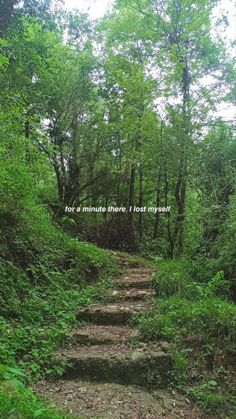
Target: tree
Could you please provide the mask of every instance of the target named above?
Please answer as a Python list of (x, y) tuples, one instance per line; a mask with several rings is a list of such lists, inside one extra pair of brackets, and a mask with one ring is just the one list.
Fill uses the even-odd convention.
[(4, 36), (4, 35), (6, 31), (9, 27), (13, 20), (14, 12), (14, 8), (15, 6), (18, 2), (18, 0), (0, 0), (0, 37)]
[[(209, 88), (202, 85), (202, 81), (206, 75), (216, 76), (217, 72), (221, 70), (221, 64), (226, 58), (221, 44), (211, 39), (211, 13), (217, 2), (213, 0), (203, 0), (193, 5), (191, 0), (183, 2), (178, 0), (155, 1), (151, 0), (141, 2), (132, 0), (127, 3), (121, 0), (116, 2), (116, 8), (120, 13), (114, 15), (114, 20), (123, 31), (127, 30), (127, 36), (140, 40), (150, 58), (149, 65), (159, 81), (156, 99), (163, 99), (166, 113), (166, 120), (169, 120), (173, 127), (172, 134), (175, 142), (176, 178), (174, 189), (175, 200), (177, 212), (175, 218), (169, 252), (171, 257), (175, 254), (180, 255), (183, 251), (184, 240), (185, 208), (186, 189), (188, 184), (188, 180), (192, 145), (196, 138), (196, 130), (199, 126), (200, 118), (205, 119), (209, 110), (214, 108), (214, 102)], [(127, 19), (135, 21), (136, 27), (128, 31), (127, 26)]]

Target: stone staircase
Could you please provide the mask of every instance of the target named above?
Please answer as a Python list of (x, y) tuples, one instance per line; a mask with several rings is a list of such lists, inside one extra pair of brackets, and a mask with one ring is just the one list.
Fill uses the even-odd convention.
[(161, 342), (157, 344), (149, 344), (140, 341), (139, 333), (132, 325), (131, 319), (137, 314), (144, 313), (152, 308), (152, 298), (155, 294), (152, 285), (152, 277), (153, 269), (125, 262), (127, 260), (119, 257), (119, 263), (123, 265), (124, 270), (120, 277), (114, 280), (111, 287), (107, 292), (107, 303), (98, 303), (79, 311), (77, 317), (80, 327), (72, 331), (67, 343), (56, 355), (56, 363), (64, 365), (64, 377), (53, 384), (44, 383), (36, 389), (59, 407), (67, 407), (70, 413), (77, 418), (99, 418), (103, 419), (111, 417), (132, 419), (143, 418), (148, 419), (162, 417), (162, 405), (144, 388), (153, 387), (157, 389), (165, 388), (169, 378), (169, 373), (172, 369), (171, 358), (168, 352), (168, 344)]
[(65, 365), (64, 378), (69, 379), (81, 378), (93, 381), (108, 382), (123, 384), (133, 384), (148, 387), (154, 384), (160, 386), (165, 385), (168, 380), (168, 374), (171, 368), (171, 358), (161, 344), (149, 345), (138, 342), (136, 330), (129, 326), (131, 319), (136, 315), (151, 309), (152, 305), (150, 300), (155, 294), (152, 288), (152, 275), (153, 269), (144, 267), (130, 266), (126, 265), (126, 269), (120, 278), (116, 279), (107, 293), (107, 304), (95, 304), (78, 312), (77, 320), (84, 325), (71, 333), (69, 345), (57, 354), (57, 361)]

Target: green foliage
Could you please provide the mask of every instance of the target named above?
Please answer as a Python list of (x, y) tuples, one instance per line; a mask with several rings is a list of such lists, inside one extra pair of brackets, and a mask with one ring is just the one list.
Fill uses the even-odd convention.
[(184, 354), (173, 348), (171, 351), (171, 354), (172, 360), (174, 364), (175, 369), (181, 371), (185, 370), (188, 363)]
[(25, 419), (39, 418), (44, 419), (69, 419), (70, 415), (58, 412), (52, 407), (46, 404), (36, 397), (30, 389), (26, 389), (24, 382), (26, 379), (26, 375), (24, 371), (18, 368), (7, 367), (3, 365), (0, 365), (0, 414), (1, 418), (6, 418), (15, 417)]
[[(236, 226), (235, 221), (235, 139), (229, 123), (225, 123), (216, 116), (211, 122), (207, 119), (220, 101), (232, 99), (233, 64), (218, 36), (212, 38), (212, 14), (217, 1), (200, 0), (193, 8), (190, 0), (178, 4), (173, 0), (162, 2), (130, 0), (129, 8), (124, 0), (116, 0), (112, 13), (97, 23), (92, 22), (85, 14), (63, 12), (49, 0), (20, 2), (16, 9), (13, 0), (3, 10), (4, 19), (0, 21), (0, 73), (1, 96), (0, 103), (1, 168), (0, 173), (0, 361), (9, 367), (0, 370), (0, 375), (9, 382), (1, 386), (0, 416), (59, 418), (42, 404), (18, 382), (62, 372), (62, 366), (51, 365), (51, 355), (58, 346), (62, 345), (75, 321), (76, 310), (94, 301), (107, 285), (116, 268), (112, 254), (86, 242), (92, 241), (104, 247), (138, 250), (151, 259), (150, 265), (157, 263), (158, 270), (153, 281), (159, 300), (154, 312), (139, 319), (139, 327), (144, 340), (167, 340), (172, 343), (172, 357), (178, 379), (186, 379), (188, 353), (179, 344), (187, 336), (200, 335), (205, 352), (203, 358), (213, 357), (220, 347), (227, 349), (235, 345), (235, 309), (229, 298), (236, 300), (235, 261)], [(120, 214), (100, 213), (64, 213), (65, 206), (127, 206), (131, 203), (150, 207), (171, 205), (171, 212), (167, 214), (151, 213)], [(204, 409), (224, 405), (220, 390), (215, 396), (213, 381), (206, 380), (194, 387), (192, 394)], [(150, 266), (141, 256), (125, 256), (131, 265)], [(214, 89), (208, 83), (205, 79), (216, 81)], [(177, 260), (161, 260), (178, 256)]]
[(229, 288), (229, 293), (234, 302), (236, 298), (236, 255), (235, 251), (236, 229), (236, 197), (234, 194), (230, 201), (229, 212), (227, 218), (221, 227), (221, 231), (217, 239), (213, 248), (213, 253), (216, 259), (216, 264), (218, 268), (224, 270), (224, 276)]
[(189, 364), (189, 361), (186, 355), (187, 354), (192, 351), (190, 350), (192, 349), (180, 349), (174, 346), (172, 346), (171, 350), (170, 348), (170, 353), (173, 365), (173, 369), (170, 373), (171, 381), (172, 381), (172, 385), (177, 385), (182, 382), (186, 382), (186, 378), (187, 374), (186, 375), (187, 368)]
[(156, 273), (153, 281), (156, 292), (158, 296), (163, 297), (169, 297), (173, 295), (177, 295), (188, 298), (195, 298), (196, 288), (194, 291), (194, 284), (191, 277), (191, 262), (186, 259), (181, 260), (165, 261), (158, 261), (158, 269)]
[(15, 380), (10, 380), (0, 384), (0, 414), (2, 419), (14, 417), (25, 419), (31, 419), (35, 418), (46, 419), (68, 419), (71, 417), (67, 414), (59, 413), (53, 408), (47, 405), (41, 401), (33, 394), (31, 390), (25, 388), (20, 381), (16, 382)]
[(236, 318), (236, 310), (234, 306), (228, 302), (215, 297), (205, 297), (196, 301), (189, 302), (189, 301), (177, 296), (158, 301), (160, 314), (153, 314), (146, 318), (140, 317), (139, 322), (140, 331), (146, 339), (156, 340), (160, 338), (172, 339), (177, 336), (195, 333), (202, 336), (205, 343), (209, 342), (213, 342), (218, 345), (229, 343), (236, 344), (235, 324)]
[[(156, 289), (159, 294), (151, 311), (145, 316), (139, 316), (137, 321), (141, 336), (141, 340), (154, 341), (167, 340), (170, 344), (170, 352), (173, 364), (173, 370), (170, 375), (171, 385), (178, 388), (193, 399), (202, 410), (221, 412), (231, 412), (235, 403), (235, 399), (232, 394), (233, 386), (230, 374), (236, 340), (235, 326), (236, 322), (236, 307), (227, 298), (229, 294), (229, 283), (225, 280), (223, 271), (218, 271), (210, 280), (206, 281), (206, 274), (203, 279), (199, 271), (197, 277), (200, 281), (192, 281), (198, 265), (196, 261), (192, 263), (188, 260), (178, 260), (176, 261), (160, 261), (158, 270), (154, 279)], [(220, 365), (229, 367), (229, 372), (220, 373), (217, 368)]]
[(216, 273), (216, 274), (212, 279), (207, 285), (205, 289), (204, 288), (204, 293), (206, 297), (217, 295), (224, 296), (228, 296), (229, 294), (229, 284), (225, 281), (224, 280), (224, 272), (222, 271), (220, 271)]
[(167, 316), (169, 315), (164, 315), (158, 314), (160, 315), (155, 315), (151, 317), (143, 317), (139, 318), (139, 329), (141, 333), (143, 338), (149, 340), (159, 340), (164, 339), (168, 341), (173, 339), (175, 335), (175, 329), (171, 320), (172, 319)]
[(187, 258), (178, 260), (166, 261), (160, 260), (157, 264), (158, 267), (153, 280), (153, 284), (158, 296), (164, 298), (176, 295), (191, 300), (205, 296), (220, 296), (226, 298), (230, 296), (230, 284), (225, 280), (223, 271), (216, 271), (217, 267), (217, 263), (210, 260), (201, 259), (193, 261)]
[(207, 410), (211, 412), (216, 411), (220, 409), (225, 412), (231, 410), (230, 405), (236, 404), (236, 398), (229, 394), (222, 394), (220, 391), (219, 384), (214, 380), (210, 380), (197, 386), (187, 388), (186, 393), (190, 396), (197, 402), (198, 406), (205, 410)]

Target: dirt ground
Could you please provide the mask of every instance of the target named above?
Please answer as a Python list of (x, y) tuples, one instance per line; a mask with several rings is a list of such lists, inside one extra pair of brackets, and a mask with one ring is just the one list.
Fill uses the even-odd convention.
[(165, 390), (161, 390), (151, 394), (147, 391), (135, 386), (127, 386), (111, 383), (94, 383), (79, 380), (75, 381), (60, 380), (55, 383), (47, 383), (43, 382), (39, 383), (35, 389), (38, 394), (45, 399), (49, 400), (59, 408), (64, 409), (74, 417), (84, 419), (106, 419), (110, 418), (117, 419), (155, 419), (160, 418), (171, 419), (175, 418), (198, 419), (218, 419), (217, 416), (203, 414), (186, 398), (176, 393)]

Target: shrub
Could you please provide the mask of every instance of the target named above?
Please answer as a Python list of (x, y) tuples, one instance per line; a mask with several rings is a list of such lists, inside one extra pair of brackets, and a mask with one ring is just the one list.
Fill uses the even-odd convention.
[(229, 409), (228, 403), (231, 403), (232, 407), (236, 402), (236, 398), (229, 394), (221, 394), (219, 390), (219, 386), (217, 382), (211, 379), (196, 386), (186, 388), (186, 393), (194, 399), (199, 407), (205, 410), (208, 410), (212, 412), (217, 409), (224, 409), (224, 412), (228, 411)]
[(31, 419), (35, 418), (44, 419), (70, 419), (69, 415), (58, 412), (38, 399), (30, 389), (26, 389), (24, 383), (26, 377), (25, 373), (21, 369), (9, 367), (0, 364), (0, 418), (13, 418)]
[(191, 276), (190, 261), (186, 260), (174, 260), (170, 261), (160, 261), (158, 264), (158, 268), (156, 274), (154, 278), (154, 287), (159, 297), (164, 298), (169, 297), (173, 295), (177, 295), (191, 299), (194, 298), (194, 290), (196, 293), (196, 289), (193, 289), (194, 285)]
[(21, 366), (28, 374), (29, 382), (31, 377), (38, 378), (44, 373), (49, 373), (51, 356), (56, 347), (62, 344), (70, 329), (74, 323), (76, 311), (82, 306), (91, 303), (96, 295), (104, 284), (90, 284), (108, 277), (117, 269), (113, 258), (105, 251), (87, 243), (83, 243), (71, 238), (53, 223), (52, 215), (38, 202), (36, 181), (29, 172), (29, 167), (25, 166), (19, 158), (4, 159), (0, 174), (0, 196), (2, 205), (0, 211), (0, 290), (0, 362), (7, 364), (12, 367)]
[(60, 413), (55, 410), (41, 401), (33, 394), (31, 390), (27, 389), (19, 382), (17, 384), (13, 381), (7, 381), (3, 384), (0, 384), (0, 418), (14, 418), (31, 419), (35, 418), (42, 419), (69, 419), (71, 416), (67, 414)]
[(175, 329), (173, 323), (170, 318), (166, 315), (160, 315), (155, 315), (152, 317), (143, 317), (139, 318), (139, 329), (141, 333), (143, 338), (149, 340), (156, 340), (161, 339), (172, 340), (175, 335)]
[(156, 340), (160, 338), (164, 338), (168, 340), (183, 335), (196, 333), (201, 335), (206, 342), (213, 342), (221, 346), (225, 342), (236, 344), (236, 332), (235, 328), (236, 320), (236, 307), (230, 303), (219, 298), (213, 297), (205, 297), (196, 301), (192, 301), (190, 305), (188, 300), (176, 296), (160, 301), (158, 305), (159, 314), (153, 313), (146, 317), (139, 318), (138, 322), (138, 326), (144, 339)]

